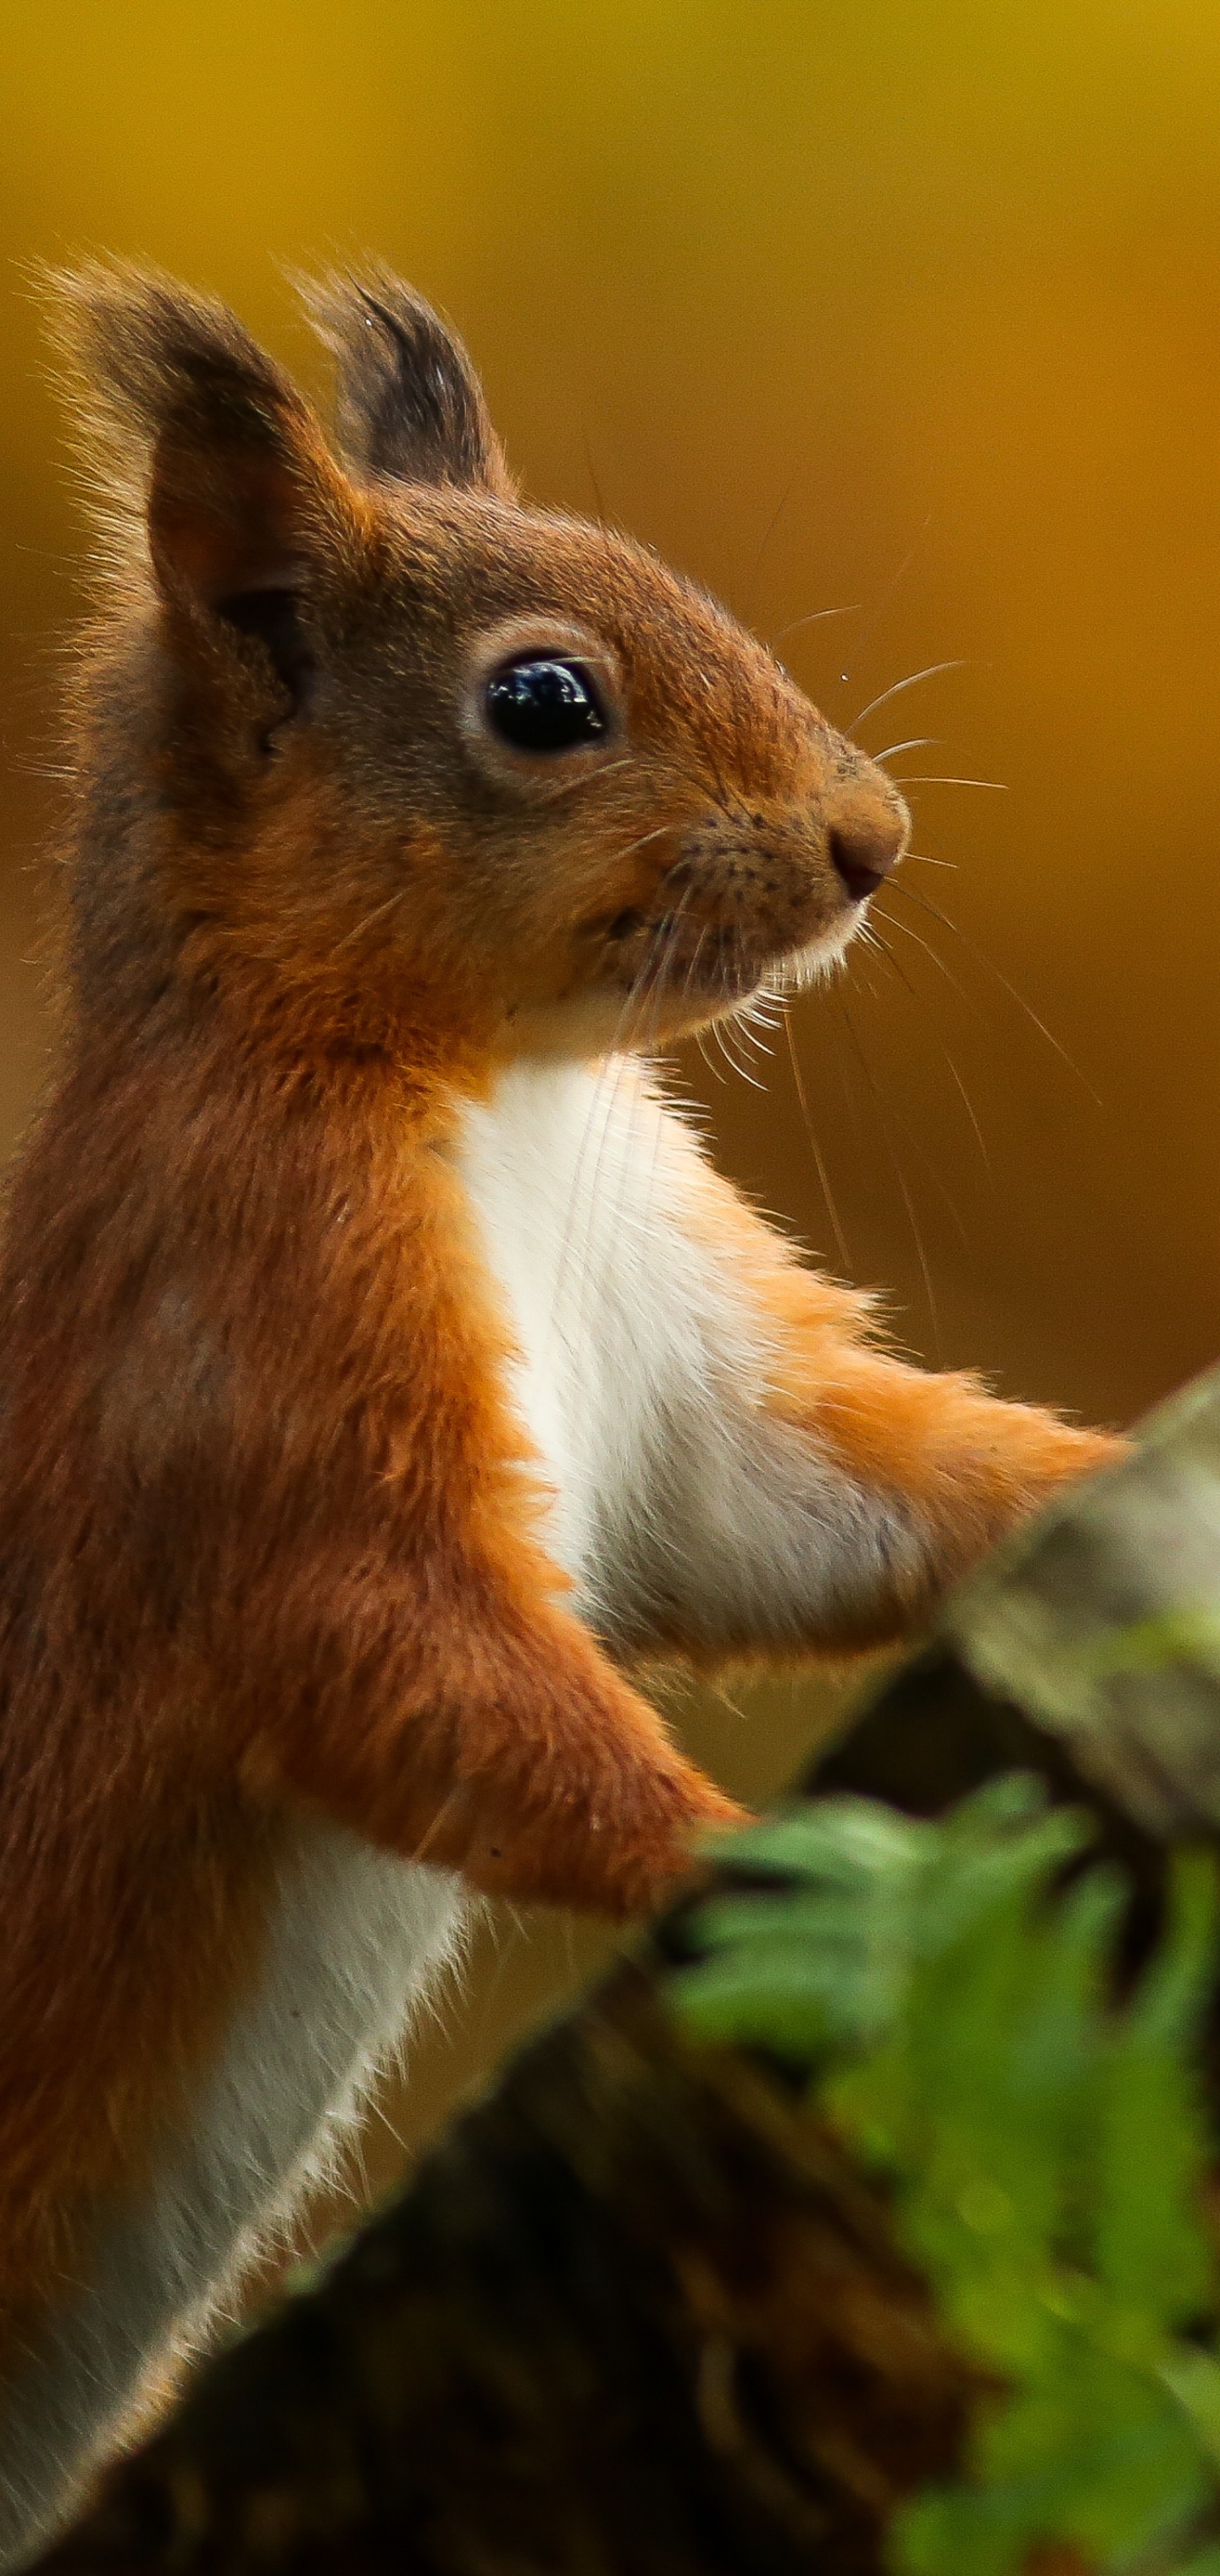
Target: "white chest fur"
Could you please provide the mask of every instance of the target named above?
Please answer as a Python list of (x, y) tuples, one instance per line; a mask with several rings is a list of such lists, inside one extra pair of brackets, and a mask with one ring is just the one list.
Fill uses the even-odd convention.
[(525, 1060), (504, 1074), (490, 1102), (467, 1109), (457, 1159), (517, 1349), (515, 1397), (554, 1494), (549, 1546), (577, 1585), (577, 1601), (603, 1635), (631, 1647), (679, 1629), (689, 1641), (768, 1638), (781, 1649), (887, 1580), (911, 1544), (897, 1513), (858, 1485), (811, 1437), (798, 1437), (768, 1410), (773, 1328), (753, 1305), (735, 1266), (731, 1226), (720, 1229), (698, 1146), (680, 1117), (651, 1094), (629, 1058), (601, 1069)]
[(492, 1101), (467, 1110), (457, 1164), (479, 1222), (485, 1258), (500, 1290), (519, 1356), (515, 1372), (516, 1400), (554, 1496), (547, 1541), (591, 1612), (611, 1615), (621, 1530), (648, 1486), (647, 1463), (665, 1416), (667, 1389), (702, 1372), (694, 1255), (665, 1215), (671, 1156), (668, 1115), (641, 1085), (634, 1066), (615, 1061), (599, 1072), (573, 1065), (525, 1061), (505, 1072)]

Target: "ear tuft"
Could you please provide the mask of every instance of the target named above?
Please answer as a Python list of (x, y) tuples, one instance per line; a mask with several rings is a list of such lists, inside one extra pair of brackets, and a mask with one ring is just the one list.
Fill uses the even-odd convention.
[(507, 498), (513, 490), (477, 375), (462, 343), (425, 300), (387, 271), (374, 268), (361, 276), (343, 272), (297, 283), (314, 326), (337, 360), (339, 373), (339, 434), (344, 454), (357, 474), (423, 483), (481, 486)]
[(127, 565), (144, 535), (162, 588), (214, 608), (229, 594), (290, 587), (329, 519), (333, 538), (350, 492), (326, 448), (318, 422), (293, 384), (220, 302), (190, 291), (156, 271), (98, 263), (50, 277), (52, 338), (76, 382), (83, 441), (103, 488), (106, 516)]

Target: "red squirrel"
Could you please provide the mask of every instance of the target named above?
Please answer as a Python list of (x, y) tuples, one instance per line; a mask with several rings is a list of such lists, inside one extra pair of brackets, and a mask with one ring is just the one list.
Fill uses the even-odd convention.
[(519, 499), (464, 349), (424, 302), (388, 275), (330, 278), (309, 300), (339, 369), (336, 436), (224, 307), (147, 272), (96, 266), (61, 284), (62, 338), (82, 376), (107, 498), (103, 599), (80, 660), (60, 1068), (11, 1177), (0, 1289), (0, 1657), (4, 1935), (0, 1964), (0, 2565), (16, 2564), (54, 2519), (151, 2364), (199, 2325), (266, 2223), (282, 2216), (457, 1935), (472, 1890), (631, 1914), (666, 1894), (698, 1833), (737, 1810), (678, 1750), (637, 1680), (649, 1666), (837, 1654), (918, 1630), (948, 1585), (1061, 1482), (1107, 1462), (1115, 1442), (891, 1355), (860, 1296), (811, 1270), (714, 1172), (647, 1060), (689, 1030), (834, 967), (909, 836), (900, 794), (719, 606), (621, 533)]

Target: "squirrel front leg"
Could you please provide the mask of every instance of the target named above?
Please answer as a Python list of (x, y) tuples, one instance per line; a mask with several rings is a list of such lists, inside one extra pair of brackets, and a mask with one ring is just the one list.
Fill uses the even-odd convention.
[(1064, 1484), (1115, 1463), (1126, 1445), (1113, 1435), (1077, 1428), (1046, 1409), (995, 1397), (971, 1373), (922, 1371), (820, 1314), (816, 1282), (811, 1296), (765, 1413), (776, 1432), (825, 1473), (840, 1476), (864, 1517), (875, 1514), (876, 1576), (855, 1605), (845, 1598), (840, 1615), (843, 1643), (887, 1643), (924, 1624), (953, 1583)]
[(328, 1603), (324, 1634), (297, 1640), (307, 1663), (331, 1667), (329, 1679), (294, 1709), (281, 1694), (275, 1721), (255, 1736), (245, 1762), (252, 1786), (280, 1785), (315, 1802), (368, 1838), (412, 1858), (459, 1869), (480, 1890), (522, 1900), (543, 1899), (619, 1917), (648, 1910), (690, 1864), (690, 1844), (698, 1828), (739, 1822), (741, 1811), (676, 1749), (655, 1710), (623, 1679), (576, 1619), (542, 1589), (538, 1575), (561, 1579), (539, 1554), (520, 1541), (493, 1560), (419, 1569), (413, 1582), (362, 1566), (354, 1581), (331, 1583), (316, 1569), (315, 1603)]
[(919, 1630), (953, 1582), (1060, 1486), (1117, 1460), (1126, 1444), (1107, 1434), (1075, 1428), (1046, 1409), (1000, 1400), (969, 1374), (928, 1372), (897, 1358), (876, 1336), (866, 1299), (806, 1268), (679, 1133), (669, 1143), (670, 1221), (698, 1267), (697, 1322), (704, 1356), (699, 1382), (675, 1391), (669, 1435), (652, 1471), (660, 1485), (640, 1523), (683, 1532), (661, 1566), (640, 1566), (636, 1589), (645, 1617), (623, 1623), (624, 1647), (676, 1649), (704, 1668), (740, 1657), (836, 1653), (890, 1643)]
[[(258, 1294), (244, 1290), (240, 1259), (193, 1269), (168, 1311), (190, 1313), (196, 1338), (226, 1355), (213, 1419), (191, 1425), (190, 1470), (210, 1554), (197, 1586), (204, 1685), (228, 1718), (225, 1752), (254, 1798), (303, 1801), (401, 1856), (461, 1870), (477, 1889), (623, 1916), (650, 1908), (686, 1868), (699, 1826), (734, 1822), (740, 1812), (673, 1745), (662, 1721), (567, 1606), (568, 1580), (546, 1549), (546, 1498), (513, 1396), (513, 1358), (463, 1190), (448, 1154), (449, 1096), (422, 1107), (376, 1088), (370, 1108), (353, 1075), (355, 1104), (326, 1123), (262, 1117), (276, 1149), (250, 1220)], [(142, 1353), (146, 1381), (174, 1358), (155, 1347)], [(283, 1254), (283, 1208), (293, 1211), (293, 1263)]]

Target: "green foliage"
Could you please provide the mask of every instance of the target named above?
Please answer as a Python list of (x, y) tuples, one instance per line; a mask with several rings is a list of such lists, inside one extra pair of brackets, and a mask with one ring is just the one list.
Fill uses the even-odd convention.
[(1065, 2542), (1111, 2576), (1220, 2576), (1220, 2305), (1215, 2260), (1202, 2220), (1202, 2187), (1214, 2158), (1192, 2064), (1197, 2031), (1216, 1978), (1220, 1891), (1210, 1855), (1189, 1853), (1176, 1861), (1167, 1926), (1157, 1953), (1124, 2009), (1110, 2002), (1110, 1967), (1123, 1887), (1116, 1873), (1095, 1864), (1062, 1876), (1091, 1837), (1086, 1818), (1046, 1807), (1036, 1783), (1014, 1777), (991, 1785), (934, 1824), (851, 1799), (806, 1806), (717, 1847), (729, 1865), (785, 1881), (772, 1893), (727, 1894), (702, 1907), (693, 1929), (702, 1957), (673, 1980), (684, 2025), (702, 2039), (761, 2046), (809, 2072), (814, 2098), (864, 2163), (890, 2184), (901, 2239), (934, 2288), (947, 2322), (1004, 2387), (980, 2418), (966, 2478), (915, 2499), (892, 2533), (892, 2566), (906, 2576), (1010, 2576), (1036, 2543)]

